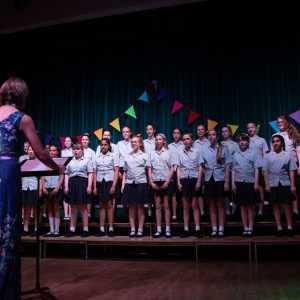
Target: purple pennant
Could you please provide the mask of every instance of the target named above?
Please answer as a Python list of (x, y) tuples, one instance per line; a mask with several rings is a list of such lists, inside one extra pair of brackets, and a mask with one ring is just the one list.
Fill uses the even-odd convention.
[(288, 115), (292, 118), (293, 119), (299, 124), (300, 124), (300, 109)]
[(157, 92), (158, 82), (158, 80), (154, 79), (151, 81), (151, 85), (154, 85), (154, 89), (156, 93)]
[(52, 141), (54, 137), (53, 135), (45, 133), (44, 136), (44, 141), (45, 145), (48, 144), (50, 144)]
[(158, 101), (163, 99), (167, 97), (168, 96), (168, 92), (163, 88), (161, 90), (160, 88), (159, 94), (157, 99)]

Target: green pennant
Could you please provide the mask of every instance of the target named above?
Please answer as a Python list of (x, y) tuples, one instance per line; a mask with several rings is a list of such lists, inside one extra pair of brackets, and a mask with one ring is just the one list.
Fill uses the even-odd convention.
[(129, 107), (124, 113), (132, 117), (133, 118), (137, 119), (136, 115), (133, 104), (132, 106)]

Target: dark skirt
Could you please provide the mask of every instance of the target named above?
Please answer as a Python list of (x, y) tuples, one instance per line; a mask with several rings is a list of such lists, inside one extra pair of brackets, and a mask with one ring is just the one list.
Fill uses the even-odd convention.
[(30, 192), (29, 188), (27, 191), (22, 190), (22, 202), (24, 206), (30, 206), (37, 205), (38, 203), (38, 190), (31, 190)]
[(224, 186), (225, 181), (215, 181), (213, 175), (212, 175), (209, 181), (204, 181), (204, 185), (205, 189), (204, 191), (205, 197), (210, 198), (223, 198), (225, 197)]
[(66, 202), (72, 205), (88, 204), (92, 204), (92, 199), (91, 195), (87, 195), (86, 190), (87, 190), (88, 182), (88, 178), (80, 177), (81, 176), (77, 176), (69, 178), (69, 189), (68, 196), (66, 200)]
[(255, 205), (260, 203), (261, 202), (259, 192), (255, 192), (254, 187), (254, 183), (240, 182), (235, 182), (235, 183), (237, 190), (236, 194), (234, 194), (234, 203), (240, 205)]
[(171, 181), (170, 182), (167, 189), (163, 189), (161, 188), (165, 182), (166, 181), (154, 181), (154, 182), (160, 189), (158, 190), (152, 189), (153, 194), (156, 196), (164, 197), (162, 196), (166, 195), (171, 196), (174, 192), (174, 183), (175, 182)]
[(47, 195), (43, 195), (43, 198), (44, 202), (55, 201), (53, 202), (58, 202), (62, 201), (63, 197), (63, 194), (62, 189), (59, 189), (58, 193), (56, 195), (52, 196), (51, 197), (51, 192), (55, 189), (51, 188), (48, 188), (46, 189), (48, 193)]
[(259, 186), (264, 186), (265, 185), (264, 178), (262, 170), (262, 167), (260, 167), (259, 170), (258, 182)]
[(123, 195), (122, 199), (124, 204), (130, 205), (134, 205), (147, 204), (149, 201), (149, 188), (148, 183), (143, 183), (137, 184), (133, 183), (131, 184), (125, 184)]
[(0, 299), (20, 299), (21, 285), (20, 278), (21, 280), (20, 266), (21, 254), (20, 252), (22, 220), (21, 222), (22, 201), (20, 201), (21, 197), (21, 185), (20, 166), (17, 159), (2, 160), (0, 157), (0, 218), (1, 222), (0, 237)]
[(269, 200), (270, 202), (275, 204), (286, 203), (290, 202), (294, 200), (294, 196), (293, 195), (290, 191), (290, 186), (283, 186), (279, 183), (280, 184), (276, 187), (271, 187), (271, 192), (269, 198)]
[(200, 197), (201, 195), (201, 189), (200, 187), (199, 191), (195, 191), (196, 184), (198, 179), (196, 178), (181, 178), (180, 181), (182, 185), (182, 197)]
[(100, 182), (97, 182), (97, 199), (101, 201), (107, 201), (120, 196), (120, 189), (118, 184), (118, 182), (116, 186), (115, 193), (114, 194), (110, 194), (110, 190), (112, 186), (113, 182), (114, 181), (107, 181), (107, 183), (104, 179)]

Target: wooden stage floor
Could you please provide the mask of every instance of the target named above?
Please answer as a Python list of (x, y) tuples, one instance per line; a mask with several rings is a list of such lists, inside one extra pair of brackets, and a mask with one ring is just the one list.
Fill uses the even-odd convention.
[[(197, 263), (193, 261), (131, 260), (94, 260), (49, 258), (41, 260), (41, 287), (45, 286), (49, 287), (52, 294), (59, 300), (116, 300), (120, 299), (125, 300), (161, 300), (186, 300), (203, 299), (234, 300), (238, 299), (249, 300), (259, 300), (300, 299), (300, 261), (286, 260), (281, 261), (275, 260), (262, 262), (258, 265), (250, 264), (246, 261), (233, 262), (229, 261), (208, 261)], [(27, 291), (35, 287), (35, 258), (25, 256), (22, 260), (22, 290)], [(22, 300), (43, 299), (32, 295), (22, 296)]]

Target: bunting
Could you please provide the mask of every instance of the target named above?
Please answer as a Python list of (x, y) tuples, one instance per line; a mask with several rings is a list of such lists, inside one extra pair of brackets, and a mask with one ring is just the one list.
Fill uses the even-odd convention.
[(299, 124), (300, 124), (300, 109), (290, 114), (289, 116), (293, 119)]
[(54, 137), (52, 134), (44, 134), (44, 142), (45, 146), (47, 144), (49, 144), (53, 141)]
[(65, 145), (64, 140), (65, 142), (65, 138), (66, 137), (63, 136), (59, 137), (62, 151), (64, 148), (65, 150)]
[(213, 129), (217, 126), (218, 122), (215, 121), (210, 119), (207, 119), (207, 123), (208, 125), (207, 126), (208, 130)]
[(230, 127), (232, 132), (232, 136), (234, 136), (236, 132), (239, 127), (239, 125), (228, 124), (226, 125)]
[(163, 99), (167, 97), (168, 96), (168, 92), (163, 88), (161, 88), (157, 99), (158, 101)]
[(269, 121), (270, 126), (274, 129), (275, 132), (279, 132), (280, 130), (277, 123), (277, 120), (275, 120), (270, 122)]
[(116, 129), (116, 130), (120, 132), (121, 130), (120, 129), (120, 125), (119, 118), (116, 118), (116, 119), (109, 123), (109, 125)]
[(191, 110), (190, 111), (188, 121), (188, 126), (190, 125), (196, 120), (200, 117), (200, 113), (199, 115), (198, 113)]
[(135, 119), (137, 119), (134, 107), (133, 105), (129, 107), (124, 113), (130, 116)]
[(142, 95), (138, 98), (138, 100), (143, 101), (149, 103), (148, 98), (148, 96), (147, 91), (144, 91)]
[(102, 140), (103, 132), (103, 128), (101, 128), (95, 131), (94, 132), (94, 133), (99, 140), (101, 141)]
[(82, 143), (81, 142), (83, 135), (78, 135), (80, 136), (76, 136), (78, 143)]
[(184, 107), (184, 105), (178, 101), (176, 100), (175, 99), (173, 106), (171, 114), (173, 114), (177, 112), (179, 110)]

